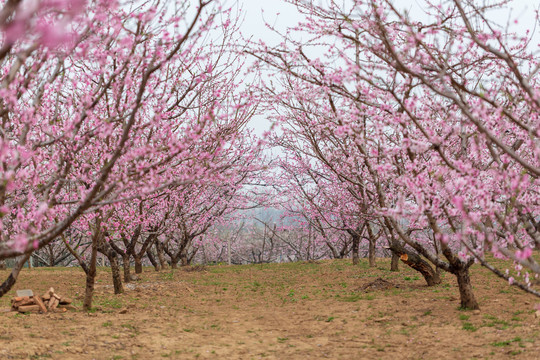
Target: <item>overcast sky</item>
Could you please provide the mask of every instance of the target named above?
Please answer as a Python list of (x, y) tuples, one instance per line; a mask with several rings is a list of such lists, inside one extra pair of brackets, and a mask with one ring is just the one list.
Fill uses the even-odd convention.
[[(302, 19), (295, 7), (280, 0), (238, 0), (238, 2), (244, 10), (246, 16), (242, 28), (245, 33), (252, 35), (256, 38), (261, 38), (271, 42), (275, 38), (271, 32), (265, 28), (263, 18), (269, 23), (276, 24), (278, 28), (283, 29), (290, 25), (298, 23)], [(535, 9), (540, 6), (540, 1), (536, 0), (513, 0), (508, 9), (500, 10), (491, 13), (491, 18), (500, 24), (506, 24), (510, 16), (510, 30), (523, 34), (528, 30), (533, 31), (534, 27), (534, 19)], [(417, 16), (422, 17), (420, 5), (422, 0), (397, 0), (393, 2), (400, 8), (409, 10), (412, 17)], [(540, 39), (540, 29), (536, 29), (536, 39)], [(512, 23), (515, 18), (519, 19), (518, 24)]]
[[(269, 44), (276, 44), (280, 38), (265, 26), (265, 21), (273, 25), (280, 30), (284, 30), (289, 26), (295, 25), (303, 19), (295, 7), (280, 0), (238, 0), (238, 4), (243, 8), (245, 16), (241, 27), (244, 36), (250, 37), (254, 40), (262, 39)], [(525, 35), (528, 29), (533, 36), (531, 47), (536, 51), (540, 51), (540, 29), (535, 28), (535, 11), (540, 5), (540, 0), (513, 0), (508, 9), (493, 11), (489, 14), (492, 20), (501, 25), (509, 24), (509, 30), (520, 35)], [(419, 5), (424, 2), (420, 0), (397, 0), (393, 2), (400, 8), (408, 10), (411, 18), (421, 20), (425, 18)], [(269, 127), (269, 123), (262, 116), (257, 116), (252, 123), (252, 127), (260, 134)], [(232, 4), (235, 0), (230, 0), (226, 3)], [(517, 24), (513, 22), (517, 19)], [(484, 0), (476, 0), (479, 2)]]

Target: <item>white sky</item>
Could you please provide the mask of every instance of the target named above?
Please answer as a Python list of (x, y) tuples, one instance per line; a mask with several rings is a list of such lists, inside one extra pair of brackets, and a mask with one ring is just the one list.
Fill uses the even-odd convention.
[[(245, 10), (246, 16), (243, 26), (244, 33), (253, 35), (257, 37), (265, 38), (273, 35), (266, 28), (264, 24), (263, 17), (270, 23), (276, 23), (279, 28), (283, 29), (288, 25), (297, 24), (301, 18), (295, 7), (280, 0), (237, 0), (241, 7)], [(534, 19), (535, 11), (540, 5), (540, 1), (536, 0), (514, 0), (509, 4), (509, 9), (499, 10), (492, 13), (492, 19), (501, 24), (506, 24), (511, 14), (510, 30), (524, 34), (527, 29), (532, 31), (534, 27)], [(417, 14), (421, 16), (419, 11), (422, 0), (395, 0), (394, 2), (398, 8), (410, 10), (411, 17)], [(520, 19), (517, 25), (512, 22), (516, 18)], [(540, 35), (540, 28), (535, 33)], [(484, 0), (476, 0), (479, 4)]]
[[(241, 29), (245, 37), (251, 37), (254, 41), (261, 39), (270, 44), (275, 44), (281, 39), (266, 27), (265, 21), (273, 25), (281, 31), (303, 20), (301, 15), (295, 7), (280, 0), (238, 0), (238, 5), (244, 9), (245, 16)], [(510, 31), (522, 36), (529, 30), (534, 37), (530, 47), (540, 53), (540, 29), (535, 27), (535, 12), (540, 6), (540, 0), (513, 0), (506, 9), (490, 12), (490, 18), (498, 24), (504, 26), (508, 25)], [(395, 0), (394, 2), (399, 8), (408, 10), (411, 18), (418, 16), (422, 22), (422, 12), (419, 4), (423, 4), (423, 0)], [(252, 122), (251, 126), (260, 134), (269, 128), (269, 122), (258, 115)], [(475, 0), (480, 4), (485, 0)], [(235, 0), (230, 0), (226, 2), (230, 4)], [(513, 22), (517, 19), (517, 25)]]
[(265, 27), (265, 21), (273, 25), (276, 25), (278, 29), (285, 30), (287, 26), (295, 25), (302, 20), (301, 16), (295, 7), (280, 0), (239, 0), (238, 2), (245, 12), (245, 17), (242, 29), (246, 35), (252, 35), (254, 39), (261, 38), (269, 42), (280, 39)]

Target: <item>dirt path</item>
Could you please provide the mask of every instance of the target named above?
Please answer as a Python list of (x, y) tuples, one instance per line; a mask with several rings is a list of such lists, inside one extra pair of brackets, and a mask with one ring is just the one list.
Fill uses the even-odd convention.
[[(440, 286), (428, 289), (412, 271), (388, 272), (389, 264), (379, 260), (379, 268), (354, 267), (346, 260), (319, 263), (243, 266), (215, 266), (199, 272), (182, 270), (156, 273), (146, 268), (141, 281), (127, 285), (125, 295), (113, 296), (110, 275), (106, 269), (100, 269), (95, 303), (96, 311), (89, 314), (79, 311), (62, 314), (26, 315), (11, 313), (0, 313), (0, 359), (147, 359), (168, 358), (183, 359), (206, 358), (237, 359), (469, 359), (540, 359), (540, 319), (534, 318), (533, 305), (539, 300), (511, 288), (483, 269), (474, 268), (472, 276), (476, 294), (482, 307), (480, 313), (459, 310), (457, 286), (453, 278), (447, 275)], [(52, 286), (61, 294), (75, 298), (80, 309), (84, 280), (84, 274), (78, 269), (42, 269), (24, 270), (17, 288), (30, 288), (40, 293)], [(391, 283), (387, 289), (361, 289), (365, 285), (380, 277)], [(12, 293), (0, 299), (0, 307), (8, 307)], [(4, 279), (8, 272), (0, 272)]]

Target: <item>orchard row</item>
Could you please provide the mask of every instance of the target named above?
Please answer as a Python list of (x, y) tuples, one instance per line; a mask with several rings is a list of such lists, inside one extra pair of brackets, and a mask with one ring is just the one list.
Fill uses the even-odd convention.
[[(456, 276), (463, 308), (478, 308), (469, 277), (469, 267), (477, 261), (511, 284), (538, 296), (540, 217), (540, 56), (531, 36), (511, 33), (491, 20), (493, 8), (459, 0), (425, 1), (422, 14), (409, 15), (390, 0), (356, 0), (351, 2), (282, 0), (296, 7), (303, 20), (283, 32), (270, 28), (283, 39), (275, 46), (239, 33), (239, 13), (222, 7), (218, 1), (130, 2), (68, 0), (39, 2), (5, 1), (0, 16), (2, 30), (0, 104), (2, 123), (0, 135), (0, 260), (17, 258), (11, 276), (0, 286), (0, 297), (12, 287), (23, 264), (34, 255), (76, 259), (87, 275), (85, 307), (90, 309), (99, 252), (113, 268), (115, 291), (122, 292), (119, 257), (124, 265), (124, 280), (129, 281), (131, 261), (139, 273), (146, 258), (157, 268), (189, 264), (196, 255), (212, 262), (237, 255), (236, 263), (351, 256), (356, 263), (363, 242), (373, 266), (376, 254), (391, 251), (396, 269), (398, 258), (421, 273), (429, 286), (440, 283), (438, 268)], [(262, 243), (256, 247), (244, 228), (246, 210), (260, 205), (285, 211), (279, 226), (261, 222)], [(247, 124), (262, 117), (272, 121), (272, 130), (257, 138)], [(492, 261), (495, 257), (512, 261), (513, 269), (498, 268)]]

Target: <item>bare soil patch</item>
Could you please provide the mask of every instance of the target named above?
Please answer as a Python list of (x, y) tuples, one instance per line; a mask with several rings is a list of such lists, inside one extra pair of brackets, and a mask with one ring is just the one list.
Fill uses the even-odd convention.
[[(421, 359), (538, 359), (540, 351), (540, 319), (534, 317), (534, 305), (539, 300), (511, 287), (480, 267), (473, 267), (472, 280), (481, 308), (480, 313), (458, 310), (459, 298), (456, 281), (446, 273), (440, 286), (427, 288), (415, 272), (404, 268), (398, 273), (389, 272), (389, 262), (378, 259), (378, 267), (370, 269), (365, 262), (353, 267), (349, 261), (326, 261), (318, 263), (269, 264), (244, 266), (208, 266), (202, 271), (167, 270), (157, 273), (146, 267), (140, 281), (125, 284), (126, 294), (114, 296), (108, 269), (99, 269), (94, 312), (71, 311), (66, 313), (29, 314), (0, 313), (0, 359), (153, 359), (162, 358), (185, 359)], [(76, 268), (24, 269), (15, 289), (30, 288), (40, 294), (52, 286), (64, 295), (71, 297), (80, 310), (84, 288), (84, 273)], [(0, 308), (9, 307), (14, 290), (0, 300)], [(380, 284), (365, 290), (361, 287), (371, 284)], [(0, 274), (4, 279), (9, 272), (0, 270)]]

